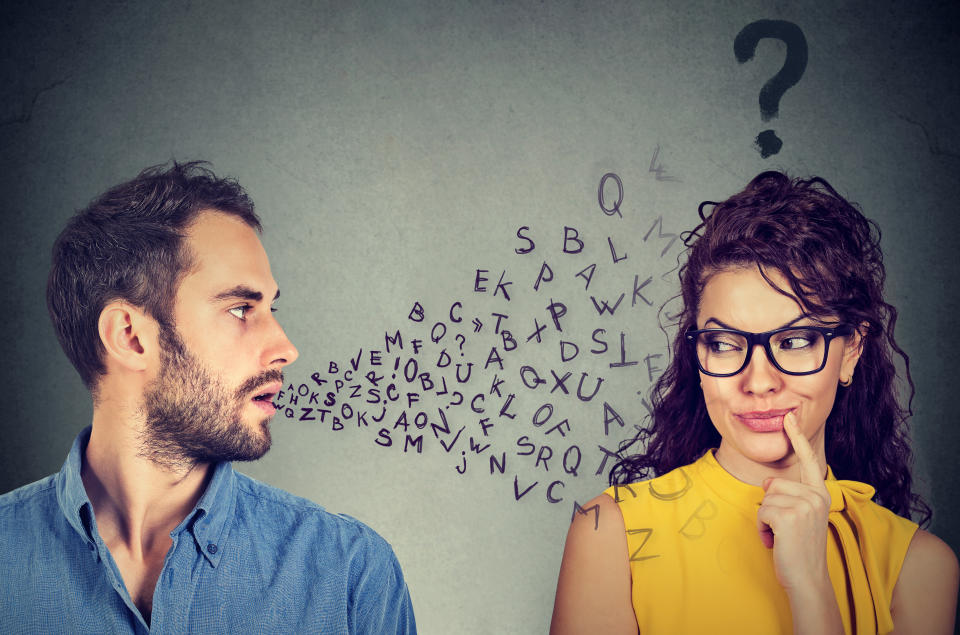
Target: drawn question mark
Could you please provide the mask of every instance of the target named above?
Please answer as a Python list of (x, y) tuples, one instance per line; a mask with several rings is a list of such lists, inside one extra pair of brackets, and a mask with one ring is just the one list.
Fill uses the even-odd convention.
[(459, 333), (455, 336), (455, 340), (459, 342), (459, 348), (461, 356), (463, 356), (463, 346), (465, 342), (465, 336)]
[[(778, 115), (780, 100), (787, 90), (798, 82), (805, 71), (808, 55), (807, 42), (801, 29), (794, 23), (781, 20), (758, 20), (744, 27), (734, 39), (734, 52), (738, 63), (745, 63), (753, 58), (759, 40), (765, 38), (779, 39), (784, 42), (787, 48), (786, 59), (780, 71), (763, 86), (759, 95), (759, 102), (762, 120), (765, 122)], [(762, 157), (766, 158), (779, 152), (783, 143), (771, 128), (761, 132), (756, 139), (756, 144)]]

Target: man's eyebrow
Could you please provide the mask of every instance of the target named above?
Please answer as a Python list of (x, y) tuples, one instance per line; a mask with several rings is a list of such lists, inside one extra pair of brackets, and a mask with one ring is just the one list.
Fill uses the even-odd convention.
[[(262, 293), (244, 285), (238, 285), (234, 287), (216, 294), (212, 298), (213, 301), (219, 301), (229, 299), (243, 299), (258, 302), (262, 301), (263, 297)], [(280, 293), (279, 288), (273, 299), (275, 301), (279, 297)]]

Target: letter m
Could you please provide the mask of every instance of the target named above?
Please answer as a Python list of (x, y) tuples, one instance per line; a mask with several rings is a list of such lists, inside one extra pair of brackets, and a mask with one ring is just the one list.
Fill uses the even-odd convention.
[(389, 333), (385, 333), (385, 342), (386, 352), (389, 353), (390, 351), (390, 345), (391, 343), (397, 346), (398, 348), (403, 349), (403, 345), (401, 333), (398, 329), (392, 338)]
[(650, 229), (644, 237), (642, 241), (646, 242), (655, 228), (657, 228), (658, 239), (671, 238), (660, 254), (661, 258), (670, 248), (679, 237), (677, 234), (663, 232), (663, 218), (662, 213), (654, 222)]
[(577, 514), (588, 515), (588, 512), (593, 511), (595, 512), (595, 530), (598, 530), (599, 524), (599, 516), (600, 512), (598, 503), (585, 509), (578, 504), (575, 500), (574, 502), (574, 511), (571, 520), (572, 523)]
[(416, 450), (418, 454), (422, 453), (423, 438), (422, 434), (418, 436), (414, 439), (411, 435), (407, 434), (406, 437), (404, 447), (404, 452), (407, 452), (407, 448), (412, 445)]

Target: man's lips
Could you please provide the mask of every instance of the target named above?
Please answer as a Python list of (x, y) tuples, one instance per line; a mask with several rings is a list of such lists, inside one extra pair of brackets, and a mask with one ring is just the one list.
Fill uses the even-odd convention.
[(282, 382), (270, 382), (272, 383), (265, 384), (251, 391), (253, 393), (254, 397), (257, 396), (268, 394), (272, 395), (277, 393), (281, 390), (282, 386)]
[(273, 382), (264, 385), (252, 391), (253, 395), (250, 399), (256, 405), (265, 407), (269, 406), (270, 410), (275, 410), (272, 400), (277, 393), (282, 389), (282, 382)]
[(777, 432), (783, 430), (783, 420), (785, 415), (793, 410), (793, 408), (762, 411), (753, 411), (741, 413), (735, 413), (735, 417), (748, 428), (755, 432)]

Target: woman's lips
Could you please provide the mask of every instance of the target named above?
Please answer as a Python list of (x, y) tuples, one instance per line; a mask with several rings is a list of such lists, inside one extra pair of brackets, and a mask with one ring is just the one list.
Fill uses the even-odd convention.
[(783, 430), (783, 424), (784, 416), (793, 409), (779, 409), (781, 410), (758, 411), (740, 413), (734, 415), (738, 420), (751, 430), (755, 432), (778, 432)]

